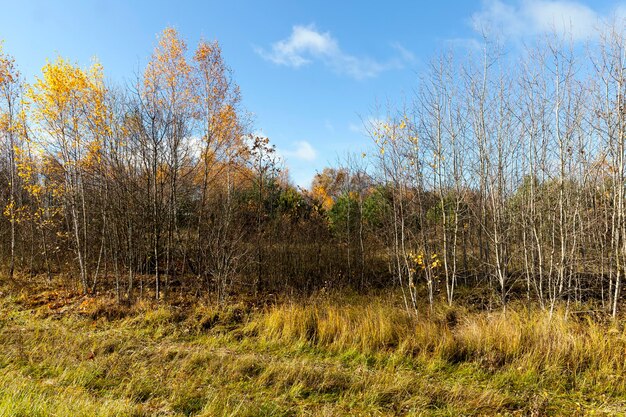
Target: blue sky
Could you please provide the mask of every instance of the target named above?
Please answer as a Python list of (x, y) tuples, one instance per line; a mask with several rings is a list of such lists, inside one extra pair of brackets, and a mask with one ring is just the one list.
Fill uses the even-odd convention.
[(307, 187), (315, 173), (351, 152), (366, 148), (370, 144), (362, 129), (362, 120), (375, 115), (376, 103), (399, 102), (409, 97), (418, 84), (418, 75), (428, 61), (438, 50), (452, 46), (462, 49), (474, 47), (480, 38), (474, 27), (480, 23), (496, 28), (509, 40), (518, 40), (539, 34), (555, 26), (564, 25), (570, 27), (575, 39), (581, 41), (593, 36), (593, 29), (611, 14), (626, 16), (626, 4), (607, 1), (497, 0), (471, 1), (314, 1), (170, 1), (16, 1), (0, 0), (0, 34), (6, 52), (13, 55), (28, 82), (38, 73), (47, 59), (59, 55), (86, 66), (95, 55), (104, 66), (107, 77), (117, 83), (130, 83), (145, 64), (153, 49), (157, 34), (167, 26), (174, 26), (193, 49), (200, 38), (220, 40), (225, 58), (241, 88), (246, 109), (252, 113), (255, 131), (267, 135), (278, 148), (296, 184)]

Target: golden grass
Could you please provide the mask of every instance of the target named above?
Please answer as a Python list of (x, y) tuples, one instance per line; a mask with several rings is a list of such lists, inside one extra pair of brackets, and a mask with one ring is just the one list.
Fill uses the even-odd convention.
[(609, 367), (616, 371), (623, 371), (626, 365), (626, 333), (614, 326), (599, 323), (590, 319), (579, 320), (566, 317), (564, 310), (559, 309), (551, 317), (546, 311), (536, 310), (528, 317), (528, 312), (511, 309), (505, 314), (500, 312), (480, 313), (444, 308), (430, 316), (417, 319), (396, 306), (376, 300), (347, 305), (322, 301), (307, 305), (291, 304), (276, 306), (249, 324), (246, 328), (264, 339), (322, 347), (337, 352), (349, 349), (356, 349), (364, 353), (391, 352), (427, 360), (439, 359), (451, 362), (476, 361), (498, 367), (513, 363), (524, 362), (525, 368), (542, 369), (558, 365), (569, 371), (576, 371)]
[(529, 312), (513, 306), (504, 314), (438, 306), (432, 314), (414, 318), (395, 303), (393, 296), (335, 296), (280, 303), (265, 309), (241, 302), (224, 308), (198, 303), (185, 306), (144, 302), (125, 308), (106, 298), (86, 299), (78, 295), (5, 295), (0, 302), (0, 416), (216, 416), (461, 415), (619, 415), (626, 410), (626, 335), (622, 328), (556, 310), (552, 317), (540, 310)]

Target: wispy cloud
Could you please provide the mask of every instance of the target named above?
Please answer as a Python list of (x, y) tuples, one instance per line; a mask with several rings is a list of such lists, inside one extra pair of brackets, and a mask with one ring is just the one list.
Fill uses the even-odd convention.
[(482, 42), (474, 38), (453, 38), (445, 41), (447, 45), (455, 49), (460, 49), (468, 51), (480, 51), (484, 46)]
[(351, 122), (348, 126), (349, 131), (356, 133), (362, 134), (366, 132), (366, 130), (362, 123)]
[(288, 150), (280, 150), (280, 154), (285, 158), (291, 160), (309, 161), (314, 161), (317, 157), (318, 153), (309, 142), (305, 141), (294, 141), (295, 148)]
[[(474, 28), (479, 31), (486, 30), (494, 30), (509, 38), (518, 38), (553, 32), (570, 36), (575, 41), (590, 39), (596, 35), (598, 29), (602, 23), (611, 17), (600, 13), (588, 6), (577, 1), (563, 0), (518, 0), (514, 2), (505, 2), (501, 0), (483, 0), (481, 10), (472, 15), (471, 22)], [(624, 6), (616, 6), (611, 15), (619, 17), (623, 10)]]
[(292, 28), (291, 36), (273, 43), (269, 49), (256, 48), (256, 52), (265, 59), (276, 64), (298, 68), (316, 61), (322, 62), (325, 66), (340, 74), (344, 74), (356, 79), (363, 79), (375, 77), (384, 71), (404, 68), (406, 64), (412, 62), (416, 59), (411, 52), (398, 44), (393, 44), (392, 48), (396, 50), (397, 55), (386, 61), (381, 61), (366, 57), (359, 57), (346, 53), (341, 49), (337, 40), (328, 32), (321, 32), (313, 25), (297, 25)]
[(384, 123), (384, 119), (377, 117), (371, 116), (359, 122), (350, 122), (348, 125), (348, 130), (355, 133), (368, 136), (373, 131), (380, 128)]
[(391, 44), (391, 47), (396, 50), (399, 54), (400, 58), (404, 61), (408, 63), (412, 63), (417, 61), (417, 60), (413, 52), (410, 51), (400, 44), (396, 42), (395, 42)]

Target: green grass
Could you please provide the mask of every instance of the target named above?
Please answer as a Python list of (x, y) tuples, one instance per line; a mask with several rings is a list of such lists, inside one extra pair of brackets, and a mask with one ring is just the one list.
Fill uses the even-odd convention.
[(90, 299), (62, 291), (42, 294), (4, 292), (0, 302), (0, 416), (365, 416), (422, 415), (445, 416), (474, 415), (626, 415), (626, 334), (621, 328), (572, 315), (568, 320), (560, 309), (551, 319), (546, 312), (533, 311), (529, 320), (525, 310), (511, 306), (506, 315), (439, 306), (429, 317), (414, 318), (406, 314), (392, 296), (350, 296), (316, 297), (298, 302), (280, 302), (269, 308), (238, 302), (221, 309), (201, 302), (160, 304), (141, 302), (125, 308), (106, 298)]

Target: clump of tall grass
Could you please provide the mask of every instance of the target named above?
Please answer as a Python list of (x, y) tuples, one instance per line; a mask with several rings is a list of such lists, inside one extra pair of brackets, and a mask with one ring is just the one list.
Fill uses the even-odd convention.
[(527, 370), (542, 370), (551, 369), (557, 372), (579, 373), (590, 370), (622, 372), (626, 369), (626, 334), (607, 324), (602, 324), (592, 320), (577, 320), (567, 316), (562, 308), (552, 313), (538, 309), (531, 312), (510, 308), (507, 312), (473, 312), (463, 309), (438, 308), (430, 315), (424, 315), (418, 318), (393, 304), (377, 300), (372, 302), (345, 304), (317, 300), (310, 304), (288, 304), (275, 306), (262, 315), (255, 317), (248, 327), (264, 340), (292, 344), (308, 345), (336, 352), (355, 350), (365, 353), (395, 353), (429, 360), (438, 359), (453, 363), (475, 361), (490, 370), (512, 365)]
[(354, 348), (367, 352), (395, 348), (412, 333), (414, 326), (414, 319), (402, 310), (391, 309), (385, 304), (377, 302), (366, 305), (353, 304), (339, 305), (326, 302), (318, 302), (310, 305), (288, 304), (275, 306), (266, 313), (256, 319), (252, 326), (260, 332), (260, 336), (267, 340), (277, 340), (290, 343), (307, 343), (327, 347), (337, 351)]

